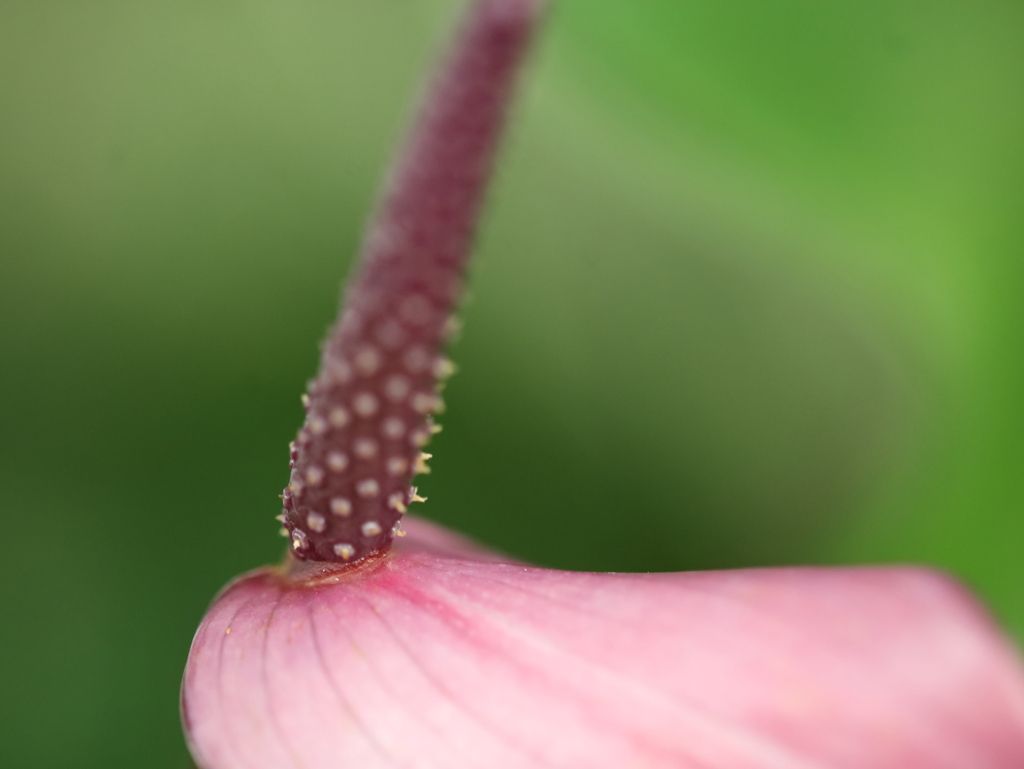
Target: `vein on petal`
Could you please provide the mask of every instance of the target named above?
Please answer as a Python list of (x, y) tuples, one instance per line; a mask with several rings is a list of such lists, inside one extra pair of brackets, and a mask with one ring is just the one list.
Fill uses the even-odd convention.
[[(443, 617), (439, 611), (433, 618), (468, 640), (480, 649), (490, 654), (496, 659), (535, 679), (540, 678), (550, 683), (551, 677), (547, 671), (524, 663), (518, 654), (507, 654), (507, 649), (494, 642), (498, 634), (485, 632), (475, 634), (471, 637), (466, 628), (477, 628), (481, 625), (476, 619), (470, 620), (463, 615), (464, 622), (460, 623), (453, 622), (450, 617)], [(439, 600), (438, 596), (407, 589), (395, 596), (423, 610), (431, 604), (442, 605), (448, 609), (443, 614), (452, 614), (453, 603)], [(665, 758), (670, 759), (673, 766), (677, 765), (679, 754), (661, 750)], [(609, 731), (593, 730), (593, 734), (608, 733), (618, 733), (622, 730), (614, 727)], [(551, 701), (560, 700), (558, 688), (548, 686), (556, 695)], [(586, 714), (586, 708), (575, 707), (577, 713)], [(436, 680), (420, 663), (420, 667), (425, 674)], [(396, 633), (396, 637), (405, 649), (409, 649)], [(447, 688), (445, 690), (454, 701), (458, 700)], [(700, 769), (699, 765), (691, 762), (692, 769)], [(611, 726), (603, 721), (597, 726), (606, 727)], [(653, 751), (649, 746), (646, 752), (650, 755)], [(456, 603), (465, 603), (456, 596)], [(590, 718), (590, 723), (594, 724), (596, 719)], [(548, 758), (544, 757), (544, 762), (550, 764)], [(402, 613), (395, 611), (397, 617)], [(493, 624), (490, 629), (497, 629)], [(504, 633), (511, 638), (511, 633)]]
[(311, 629), (313, 641), (318, 663), (339, 705), (357, 726), (367, 742), (374, 750), (385, 764), (389, 766), (400, 766), (395, 759), (375, 737), (356, 710), (344, 695), (335, 677), (333, 668), (327, 664), (321, 646), (315, 613), (312, 604), (308, 603), (306, 607)]
[[(450, 691), (439, 678), (425, 668), (422, 662), (395, 630), (383, 612), (379, 611), (367, 595), (360, 596), (369, 609), (413, 666), (434, 689), (458, 711), (471, 721), (493, 736), (497, 741), (529, 759), (531, 766), (550, 766), (546, 759), (520, 743), (491, 723), (483, 719)], [(413, 607), (417, 612), (426, 613), (426, 607), (414, 603)], [(398, 598), (397, 593), (388, 592)]]
[[(224, 694), (224, 677), (226, 665), (224, 659), (225, 646), (229, 637), (226, 632), (222, 632), (219, 645), (218, 656), (218, 674), (217, 681), (219, 706), (222, 713), (229, 712), (225, 705)], [(238, 749), (239, 743), (230, 725), (233, 719), (220, 719), (219, 723), (221, 723), (227, 735), (226, 745), (230, 745), (234, 750), (235, 756), (244, 763), (251, 766), (248, 762), (244, 760), (243, 755)], [(254, 608), (251, 596), (243, 599), (239, 606), (232, 615), (225, 628), (228, 629), (234, 626), (240, 614), (247, 608)]]
[(262, 653), (260, 663), (261, 677), (261, 684), (263, 689), (270, 723), (276, 734), (279, 741), (285, 749), (293, 765), (298, 769), (302, 769), (302, 762), (290, 744), (281, 726), (276, 707), (276, 698), (270, 696), (267, 672), (267, 656), (270, 631), (275, 619), (275, 615), (285, 595), (284, 591), (278, 591), (278, 595), (270, 611), (265, 624), (262, 640)]
[[(666, 694), (648, 682), (620, 674), (606, 665), (569, 653), (560, 645), (541, 633), (530, 633), (505, 619), (502, 613), (478, 603), (478, 619), (512, 641), (507, 645), (519, 648), (531, 648), (548, 656), (553, 662), (552, 666), (532, 666), (553, 684), (549, 670), (554, 666), (564, 675), (563, 683), (570, 678), (564, 672), (573, 667), (579, 668), (581, 679), (603, 680), (595, 689), (601, 691), (620, 690), (641, 701), (646, 701), (643, 712), (650, 712), (651, 708), (673, 711), (690, 722), (695, 731), (713, 732), (720, 743), (743, 748), (748, 757), (757, 760), (756, 766), (766, 769), (814, 769), (821, 766), (816, 762), (809, 763), (773, 742), (760, 739), (741, 727), (730, 726), (721, 719), (704, 716), (696, 703), (682, 701)], [(617, 726), (601, 716), (598, 710), (587, 706), (588, 697), (578, 690), (574, 692), (577, 697), (581, 713), (586, 715), (596, 727), (595, 732), (600, 733)], [(655, 749), (664, 756), (680, 760), (679, 748), (663, 745)], [(655, 747), (647, 740), (631, 733), (630, 740), (639, 741), (643, 751), (649, 753)], [(442, 585), (433, 582), (432, 589), (451, 595)], [(691, 752), (687, 760), (694, 761), (698, 760)], [(459, 600), (466, 603), (467, 596), (462, 596)]]
[[(423, 720), (423, 714), (411, 710), (405, 700), (394, 691), (383, 674), (374, 662), (375, 654), (363, 654), (359, 656), (370, 672), (379, 688), (398, 710), (404, 712), (409, 719), (415, 722)], [(358, 644), (349, 627), (350, 623), (338, 622), (340, 630), (344, 633), (350, 644), (354, 649), (361, 649), (362, 645)], [(369, 614), (375, 614), (367, 601), (363, 600)], [(394, 757), (395, 765), (399, 766), (403, 765), (398, 757)], [(329, 610), (333, 611), (330, 606), (326, 606)]]
[[(976, 745), (990, 744), (990, 740), (969, 739), (950, 746), (948, 752), (938, 748), (941, 741), (936, 739), (942, 723), (955, 724), (964, 721), (962, 709), (947, 697), (940, 697), (933, 703), (927, 683), (912, 675), (908, 675), (898, 660), (892, 660), (884, 679), (905, 682), (896, 688), (918, 702), (930, 701), (933, 714), (937, 715), (938, 725), (916, 718), (900, 730), (904, 749), (912, 750), (918, 758), (938, 762), (943, 766), (979, 765), (984, 758), (996, 755), (990, 747), (980, 754)], [(428, 582), (435, 589), (444, 589), (451, 596), (468, 604), (482, 604), (491, 615), (504, 618), (508, 607), (502, 604), (501, 611), (494, 611), (495, 602), (502, 603), (501, 596), (489, 591), (477, 591), (473, 589), (473, 583), (490, 582), (529, 596), (533, 599), (540, 599), (557, 607), (563, 612), (570, 610), (574, 613), (591, 618), (596, 617), (604, 621), (616, 620), (621, 622), (623, 618), (612, 613), (605, 617), (553, 597), (550, 593), (527, 589), (520, 583), (495, 578), (496, 573), (508, 577), (508, 570), (497, 566), (480, 566), (476, 564), (463, 568), (466, 564), (452, 562), (452, 569), (436, 568), (435, 574), (448, 572), (447, 579), (439, 577)], [(781, 622), (779, 618), (756, 604), (733, 595), (733, 589), (720, 592), (707, 590), (704, 584), (709, 577), (694, 574), (694, 585), (654, 578), (663, 585), (682, 589), (691, 596), (699, 594), (714, 604), (727, 603), (735, 609), (756, 617), (760, 624), (773, 624), (779, 628), (789, 630), (791, 626)], [(833, 688), (836, 692), (855, 691), (863, 676), (864, 670), (842, 671), (835, 669), (830, 672), (836, 677)], [(816, 651), (816, 644), (806, 645), (801, 643), (801, 636), (788, 632), (787, 643), (792, 647), (790, 659), (803, 659), (802, 654)], [(834, 740), (819, 741), (812, 749), (819, 751), (825, 750), (827, 755), (835, 755), (844, 748), (848, 749), (864, 743), (848, 736), (848, 745), (836, 745)], [(645, 581), (644, 575), (565, 575), (566, 579), (576, 576), (575, 582), (597, 576), (606, 584), (614, 584), (621, 579)], [(916, 584), (930, 584), (921, 580), (922, 573), (893, 571), (892, 574), (904, 577), (902, 584), (910, 589), (908, 595), (914, 597)], [(829, 633), (825, 649), (848, 641), (842, 630)], [(986, 731), (984, 720), (976, 718), (966, 726), (969, 732)], [(792, 589), (793, 577), (806, 578), (807, 574), (799, 574), (794, 570), (792, 574), (786, 574), (782, 586)], [(525, 574), (535, 578), (547, 576), (540, 570), (524, 569)], [(965, 752), (960, 760), (950, 753), (955, 749)], [(501, 619), (502, 624), (518, 628), (514, 621)], [(770, 722), (760, 724), (760, 729), (774, 730)], [(607, 662), (592, 663), (604, 670), (609, 670)], [(935, 610), (925, 603), (926, 616), (931, 616)], [(734, 580), (730, 582), (742, 588), (746, 580)], [(977, 642), (985, 640), (974, 634), (975, 646), (983, 652)], [(820, 602), (820, 595), (809, 596), (812, 603)], [(781, 743), (774, 739), (770, 744), (783, 748)], [(909, 729), (915, 736), (911, 739), (905, 739)], [(642, 675), (638, 680), (634, 674), (628, 680), (644, 681)], [(796, 650), (800, 646), (807, 646), (803, 653)], [(511, 634), (522, 636), (522, 631), (518, 630)], [(578, 590), (579, 585), (569, 585), (574, 590)], [(844, 575), (844, 581), (848, 580), (850, 575)], [(829, 630), (827, 624), (820, 629)], [(878, 590), (878, 582), (872, 589)], [(726, 718), (720, 714), (719, 720)]]

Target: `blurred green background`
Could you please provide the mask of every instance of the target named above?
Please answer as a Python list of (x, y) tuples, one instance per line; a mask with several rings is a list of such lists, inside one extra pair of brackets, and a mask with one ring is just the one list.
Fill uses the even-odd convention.
[[(532, 63), (483, 227), (441, 435), (423, 513), (536, 563), (593, 570), (672, 570), (794, 563), (926, 562), (951, 570), (982, 594), (1016, 639), (1024, 638), (1024, 8), (1020, 2), (718, 2), (562, 0)], [(177, 714), (177, 689), (192, 633), (213, 593), (234, 574), (280, 557), (277, 496), (286, 479), (287, 444), (301, 420), (300, 398), (392, 143), (400, 134), (422, 71), (451, 22), (456, 3), (419, 0), (3, 2), (0, 6), (0, 478), (8, 524), (0, 571), (0, 766), (182, 768), (186, 760)]]

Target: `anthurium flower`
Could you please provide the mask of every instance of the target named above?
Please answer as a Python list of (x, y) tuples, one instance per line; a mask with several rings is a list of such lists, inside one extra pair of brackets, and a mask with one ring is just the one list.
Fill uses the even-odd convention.
[(218, 596), (194, 639), (183, 683), (182, 717), (195, 760), (204, 769), (341, 769), (345, 767), (684, 767), (690, 769), (931, 768), (1012, 769), (1024, 766), (1024, 675), (1016, 653), (971, 597), (948, 578), (921, 569), (772, 569), (670, 574), (589, 574), (538, 569), (486, 551), (432, 524), (402, 516), (418, 497), (412, 477), (427, 470), (425, 448), (442, 405), (438, 385), (453, 370), (443, 352), (475, 222), (515, 77), (542, 9), (539, 0), (477, 0), (443, 64), (387, 187), (339, 320), (324, 346), (320, 371), (306, 398), (307, 418), (294, 444), (281, 521), (290, 545), (285, 563), (243, 575)]

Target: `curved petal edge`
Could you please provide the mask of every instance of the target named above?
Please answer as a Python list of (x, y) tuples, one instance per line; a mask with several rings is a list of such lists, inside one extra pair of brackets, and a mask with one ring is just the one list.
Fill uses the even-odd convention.
[(968, 593), (943, 574), (912, 568), (794, 568), (647, 575), (570, 573), (506, 562), (433, 525), (410, 519), (410, 536), (390, 554), (356, 569), (309, 572), (297, 579), (272, 568), (250, 573), (228, 586), (212, 605), (193, 642), (182, 690), (183, 719), (194, 756), (203, 769), (430, 767), (665, 767), (711, 769), (859, 768), (1016, 769), (1024, 765), (1024, 677), (1017, 654)]

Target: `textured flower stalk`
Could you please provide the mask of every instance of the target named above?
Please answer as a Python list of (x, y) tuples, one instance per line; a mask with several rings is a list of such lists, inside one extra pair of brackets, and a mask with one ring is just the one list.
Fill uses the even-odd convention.
[(343, 313), (324, 344), (320, 370), (304, 399), (308, 415), (291, 449), (291, 479), (283, 494), (283, 523), (297, 559), (352, 563), (390, 545), (408, 504), (421, 500), (412, 484), (413, 475), (427, 470), (424, 448), (437, 428), (431, 418), (444, 407), (438, 391), (453, 365), (440, 354), (453, 326), (452, 309), (460, 296), (471, 240), (515, 81), (542, 9), (540, 0), (480, 0), (473, 5), (432, 85), (403, 152), (399, 155), (362, 251), (357, 271), (346, 292)]
[(436, 384), (451, 370), (441, 351), (514, 78), (541, 8), (535, 0), (477, 0), (440, 71), (388, 186), (346, 299), (347, 309), (324, 347), (321, 371), (309, 391), (307, 419), (295, 444), (283, 518), (293, 554), (283, 565), (256, 570), (234, 581), (215, 600), (193, 640), (182, 688), (182, 716), (191, 751), (201, 769), (429, 769), (620, 769), (1019, 769), (1024, 766), (1024, 679), (1018, 654), (969, 595), (946, 577), (921, 569), (773, 569), (671, 574), (584, 574), (534, 568), (497, 556), (422, 520), (408, 519), (408, 536), (389, 547), (406, 505), (417, 498), (411, 485), (440, 405)]

